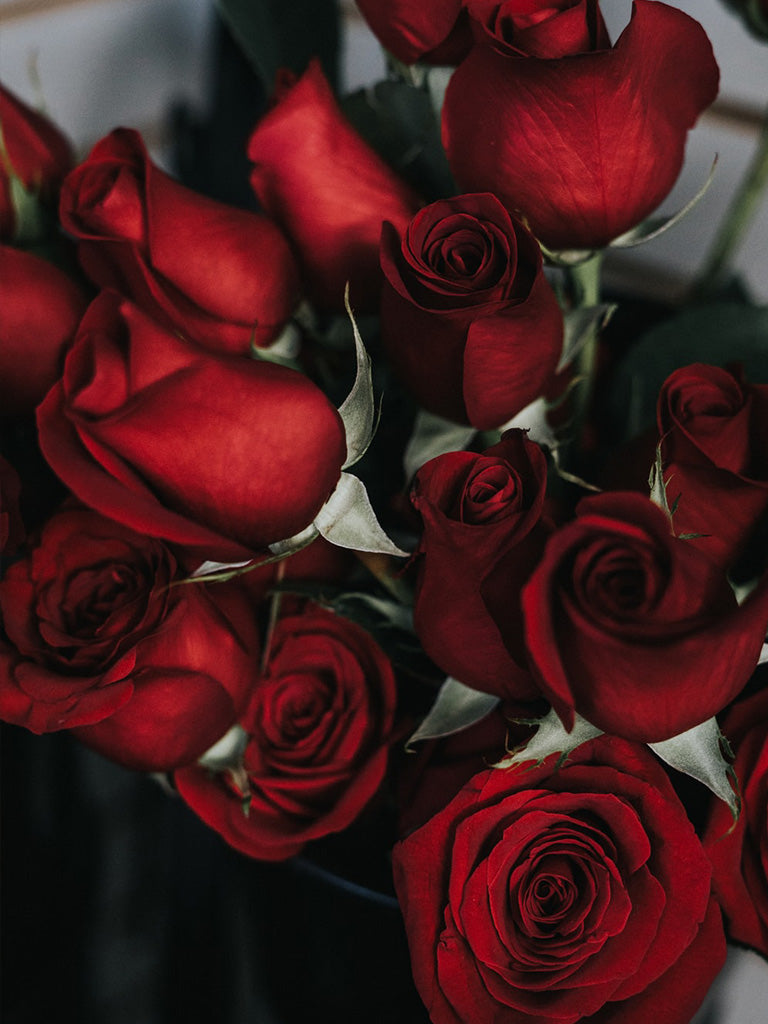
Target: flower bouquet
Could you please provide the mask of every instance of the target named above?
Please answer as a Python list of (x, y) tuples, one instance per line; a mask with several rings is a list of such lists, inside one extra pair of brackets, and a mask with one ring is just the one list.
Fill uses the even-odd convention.
[[(414, 984), (399, 1004), (346, 1011), (312, 993), (317, 1019), (483, 1024), (690, 1024), (723, 966), (728, 941), (768, 956), (768, 693), (762, 673), (768, 617), (768, 316), (729, 273), (729, 262), (768, 174), (765, 136), (701, 273), (678, 308), (611, 293), (600, 279), (605, 257), (673, 230), (702, 192), (674, 217), (654, 213), (680, 174), (688, 132), (717, 95), (719, 72), (702, 26), (671, 4), (635, 0), (625, 29), (611, 39), (597, 0), (402, 0), (358, 5), (388, 53), (389, 77), (369, 89), (338, 98), (320, 59), (271, 75), (264, 5), (220, 1), (221, 12), (270, 94), (246, 141), (252, 208), (226, 204), (162, 168), (135, 129), (115, 127), (78, 163), (60, 130), (5, 89), (0, 90), (1, 450), (0, 465), (0, 716), (5, 730), (56, 735), (162, 784), (180, 812), (247, 869), (286, 863), (383, 908), (407, 938)], [(768, 37), (766, 3), (733, 3), (753, 31)], [(283, 882), (274, 902), (285, 912), (296, 877), (260, 874)], [(293, 957), (311, 929), (311, 901), (303, 928), (289, 931)], [(400, 995), (392, 964), (382, 963), (380, 983)]]

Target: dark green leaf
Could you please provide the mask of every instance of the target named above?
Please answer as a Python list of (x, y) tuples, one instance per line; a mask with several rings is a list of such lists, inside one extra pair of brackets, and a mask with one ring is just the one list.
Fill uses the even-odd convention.
[(387, 80), (347, 96), (342, 103), (343, 110), (359, 133), (390, 167), (398, 173), (427, 200), (455, 194), (456, 189), (440, 139), (439, 125), (429, 93), (425, 88), (418, 88), (401, 81)]

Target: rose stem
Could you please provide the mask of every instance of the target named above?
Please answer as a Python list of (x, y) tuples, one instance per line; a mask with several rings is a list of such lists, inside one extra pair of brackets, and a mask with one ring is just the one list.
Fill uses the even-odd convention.
[(714, 288), (726, 283), (726, 274), (733, 257), (752, 222), (752, 217), (768, 183), (768, 114), (767, 110), (756, 151), (721, 223), (693, 288), (694, 296), (704, 296)]
[[(582, 433), (589, 410), (593, 391), (600, 328), (596, 323), (590, 330), (577, 357), (576, 368), (579, 383), (574, 394), (574, 418), (572, 435), (578, 445), (583, 439)], [(568, 268), (571, 282), (574, 308), (589, 308), (599, 304), (601, 288), (601, 271), (604, 254), (603, 250), (598, 250), (582, 262)]]

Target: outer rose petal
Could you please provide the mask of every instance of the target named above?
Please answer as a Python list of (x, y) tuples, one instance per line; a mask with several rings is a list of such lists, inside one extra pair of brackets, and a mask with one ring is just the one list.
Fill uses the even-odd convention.
[(357, 308), (371, 310), (377, 308), (381, 277), (378, 262), (378, 251), (382, 222), (387, 219), (403, 229), (420, 202), (360, 137), (343, 116), (317, 61), (312, 61), (304, 75), (280, 99), (274, 108), (257, 124), (248, 145), (248, 156), (255, 164), (250, 181), (262, 206), (283, 228), (295, 244), (303, 261), (312, 298), (323, 308), (342, 309), (345, 284), (349, 281), (351, 302)]
[(3, 287), (3, 300), (0, 304), (0, 415), (15, 415), (32, 413), (35, 407), (61, 375), (66, 348), (73, 338), (79, 321), (87, 306), (86, 296), (74, 281), (52, 264), (21, 250), (0, 245), (0, 277)]
[(735, 941), (749, 945), (768, 957), (768, 878), (765, 865), (768, 861), (768, 691), (764, 690), (734, 705), (722, 723), (723, 732), (736, 751), (735, 771), (742, 790), (743, 806), (737, 822), (733, 823), (730, 812), (722, 801), (712, 800), (703, 842), (714, 868), (714, 886), (728, 923), (728, 935)]
[(682, 166), (686, 134), (717, 93), (718, 71), (709, 42), (701, 26), (679, 10), (648, 0), (635, 0), (632, 19), (613, 48), (556, 60), (509, 57), (479, 43), (450, 80), (443, 112), (443, 140), (452, 169), (463, 190), (493, 190), (508, 208), (525, 217), (535, 235), (553, 250), (600, 248), (647, 216), (669, 192)]
[(37, 412), (41, 446), (51, 466), (81, 500), (125, 525), (200, 551), (203, 557), (237, 561), (307, 527), (335, 487), (346, 452), (342, 421), (324, 394), (302, 374), (273, 364), (212, 355), (168, 333), (133, 306), (111, 293), (105, 293), (91, 305), (66, 362), (64, 379), (53, 388)]

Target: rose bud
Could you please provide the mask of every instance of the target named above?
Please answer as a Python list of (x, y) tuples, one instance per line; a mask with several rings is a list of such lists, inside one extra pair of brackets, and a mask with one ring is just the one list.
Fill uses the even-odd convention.
[(299, 298), (298, 271), (288, 245), (277, 226), (264, 216), (225, 205), (189, 190), (152, 164), (138, 132), (119, 128), (98, 142), (87, 159), (70, 173), (62, 188), (60, 210), (62, 226), (79, 241), (78, 254), (86, 274), (101, 287), (115, 289), (172, 329), (214, 351), (247, 354), (252, 343), (264, 347), (274, 340), (291, 316)]
[(351, 304), (360, 311), (375, 311), (378, 306), (381, 278), (377, 255), (382, 223), (386, 218), (402, 230), (420, 203), (411, 191), (368, 146), (344, 118), (318, 62), (313, 60), (300, 80), (279, 89), (277, 103), (256, 126), (248, 145), (248, 158), (255, 163), (250, 182), (263, 208), (283, 227), (300, 254), (311, 299), (323, 309), (343, 310), (345, 286), (349, 280)]
[(309, 606), (300, 614), (279, 620), (271, 639), (269, 662), (263, 675), (256, 681), (249, 708), (241, 723), (249, 735), (242, 765), (214, 776), (206, 768), (190, 767), (175, 774), (176, 787), (190, 807), (236, 849), (259, 860), (283, 860), (299, 852), (308, 841), (343, 830), (357, 818), (379, 788), (385, 774), (395, 706), (395, 682), (390, 662), (372, 638), (360, 626), (318, 607)]
[[(550, 528), (542, 518), (547, 472), (546, 458), (540, 447), (527, 439), (522, 429), (505, 432), (501, 441), (480, 455), (468, 452), (454, 452), (432, 459), (417, 473), (411, 498), (422, 518), (424, 528), (419, 547), (421, 555), (414, 603), (414, 626), (426, 653), (442, 670), (468, 686), (512, 700), (530, 701), (541, 694), (527, 667), (519, 593), (541, 555)], [(517, 643), (508, 649), (484, 601), (482, 587), (491, 587), (519, 624)]]
[(688, 1024), (724, 962), (726, 950), (720, 911), (711, 892), (711, 871), (706, 855), (666, 774), (648, 751), (615, 738), (604, 737), (576, 749), (558, 770), (552, 760), (512, 770), (491, 769), (475, 776), (448, 806), (394, 848), (395, 883), (404, 916), (415, 982), (434, 1024), (571, 1023), (588, 1020), (608, 1024)]
[(54, 203), (61, 182), (73, 163), (73, 156), (69, 142), (54, 124), (44, 116), (31, 108), (6, 88), (0, 85), (0, 126), (5, 155), (0, 161), (0, 239), (13, 240), (17, 228), (10, 176), (18, 178), (26, 190), (35, 194), (45, 203)]
[(659, 396), (657, 414), (668, 500), (674, 509), (673, 522), (675, 534), (695, 535), (688, 540), (727, 569), (746, 543), (753, 528), (768, 505), (768, 386), (747, 384), (741, 374), (702, 364), (695, 364), (677, 370), (666, 379)]
[(462, 7), (462, 0), (433, 0), (428, 5), (419, 0), (396, 0), (385, 5), (378, 0), (357, 0), (357, 6), (384, 48), (405, 64), (417, 62), (436, 65), (455, 65), (461, 61), (471, 46), (472, 38), (465, 12)]
[(493, 195), (484, 193), (438, 201), (419, 211), (400, 237), (394, 225), (386, 223), (382, 232), (380, 260), (385, 277), (381, 306), (382, 340), (398, 375), (428, 412), (482, 429), (498, 427), (540, 395), (552, 378), (562, 349), (563, 321), (559, 306), (543, 272), (539, 246), (520, 222), (513, 219)]
[(24, 529), (19, 510), (20, 483), (14, 468), (0, 455), (0, 555), (13, 553), (24, 538)]
[(214, 355), (166, 330), (117, 293), (105, 292), (89, 306), (65, 363), (64, 375), (37, 410), (42, 453), (59, 477), (83, 502), (131, 528), (189, 548), (203, 559), (239, 561), (308, 527), (336, 486), (346, 455), (345, 431), (339, 413), (320, 390), (301, 373), (269, 362)]
[[(685, 540), (673, 537), (669, 517), (648, 499), (632, 492), (606, 493), (580, 501), (575, 519), (551, 534), (541, 560), (522, 593), (526, 643), (539, 686), (570, 731), (576, 712), (603, 731), (643, 742), (660, 742), (689, 730), (722, 710), (744, 687), (757, 664), (768, 624), (768, 575), (740, 607), (722, 569)], [(497, 607), (495, 617), (503, 636), (515, 636), (516, 617)]]
[(61, 375), (65, 351), (72, 340), (79, 322), (88, 304), (87, 298), (73, 280), (52, 264), (24, 251), (0, 244), (0, 279), (3, 283), (3, 301), (0, 305), (0, 415), (15, 415), (32, 413), (35, 407)]
[(768, 691), (763, 691), (733, 706), (722, 723), (722, 731), (737, 755), (733, 768), (739, 782), (742, 801), (741, 812), (735, 825), (727, 804), (713, 799), (703, 842), (713, 864), (715, 890), (726, 917), (728, 936), (736, 942), (746, 944), (768, 957)]
[(0, 585), (0, 611), (4, 633), (0, 633), (0, 719), (40, 733), (73, 728), (81, 740), (113, 760), (140, 770), (166, 771), (195, 760), (225, 733), (245, 707), (253, 662), (258, 658), (258, 634), (248, 595), (234, 584), (218, 584), (210, 590), (201, 584), (174, 586), (178, 573), (175, 558), (161, 542), (128, 530), (90, 510), (74, 507), (59, 512), (44, 526), (40, 542), (29, 557), (12, 565)]
[[(537, 237), (552, 250), (588, 250), (600, 248), (646, 218), (671, 190), (682, 165), (687, 132), (716, 96), (719, 74), (708, 38), (699, 24), (682, 12), (663, 3), (635, 0), (630, 23), (611, 49), (595, 2), (559, 0), (547, 5), (548, 18), (527, 14), (521, 22), (512, 4), (477, 5), (487, 10), (473, 50), (451, 78), (443, 110), (443, 141), (452, 171), (461, 189), (493, 191), (508, 209), (520, 215)], [(498, 15), (489, 17), (487, 7), (495, 7)]]

